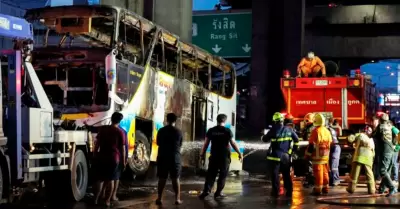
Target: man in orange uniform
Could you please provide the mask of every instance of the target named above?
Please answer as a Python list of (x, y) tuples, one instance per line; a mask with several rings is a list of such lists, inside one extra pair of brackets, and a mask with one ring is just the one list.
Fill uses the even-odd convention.
[(314, 77), (316, 77), (320, 71), (321, 73), (322, 71), (322, 77), (325, 77), (326, 75), (325, 65), (321, 60), (319, 57), (315, 56), (314, 52), (309, 52), (308, 55), (301, 60), (298, 66), (297, 73), (298, 71), (298, 76), (301, 77), (301, 76), (308, 77), (310, 73)]
[[(314, 128), (313, 123), (314, 117), (314, 113), (309, 113), (304, 117), (305, 127), (302, 133), (302, 138), (305, 142), (306, 140), (308, 141), (312, 131)], [(305, 159), (305, 165), (307, 168), (306, 177), (304, 183), (303, 181), (303, 185), (306, 189), (307, 188), (314, 186), (314, 177), (312, 169), (312, 163), (309, 159)]]
[(312, 130), (311, 135), (309, 139), (309, 145), (306, 152), (306, 156), (311, 158), (313, 166), (313, 173), (315, 177), (315, 184), (312, 195), (319, 195), (322, 193), (328, 193), (329, 181), (329, 164), (330, 146), (332, 142), (332, 137), (330, 132), (325, 126), (324, 128), (325, 122), (325, 117), (320, 113), (315, 114), (313, 125), (316, 127)]

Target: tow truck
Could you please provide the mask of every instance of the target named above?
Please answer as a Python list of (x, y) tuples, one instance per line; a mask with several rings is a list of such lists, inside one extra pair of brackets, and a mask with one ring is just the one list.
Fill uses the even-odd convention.
[(314, 77), (291, 77), (288, 71), (285, 71), (282, 79), (281, 77), (281, 90), (283, 94), (286, 106), (283, 112), (291, 113), (294, 118), (294, 125), (300, 130), (304, 128), (304, 118), (306, 114), (318, 112), (328, 112), (332, 114), (333, 118), (337, 119), (343, 130), (342, 136), (338, 137), (342, 148), (341, 162), (340, 164), (342, 169), (348, 169), (351, 162), (353, 147), (347, 140), (348, 135), (357, 131), (367, 124), (371, 124), (373, 117), (378, 109), (377, 98), (378, 94), (369, 76), (360, 74), (360, 70), (356, 70), (355, 76)]
[(32, 25), (25, 20), (7, 15), (0, 14), (0, 35), (14, 40), (14, 48), (10, 50), (1, 50), (2, 61), (8, 62), (0, 67), (3, 99), (0, 104), (2, 108), (0, 115), (3, 119), (0, 123), (0, 196), (2, 200), (9, 199), (26, 184), (43, 180), (48, 191), (59, 197), (60, 191), (69, 191), (70, 197), (75, 200), (81, 200), (85, 195), (88, 183), (88, 164), (86, 158), (89, 134), (84, 130), (67, 131), (54, 129), (53, 120), (53, 108), (31, 63), (31, 52), (33, 48), (33, 34)]

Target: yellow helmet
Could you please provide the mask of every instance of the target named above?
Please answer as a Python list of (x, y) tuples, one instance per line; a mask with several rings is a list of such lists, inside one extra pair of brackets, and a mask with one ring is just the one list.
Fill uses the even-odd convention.
[(275, 113), (274, 113), (273, 117), (273, 121), (278, 122), (279, 121), (283, 121), (284, 119), (283, 115), (281, 113), (277, 112)]
[(325, 118), (321, 113), (317, 113), (317, 115), (316, 113), (314, 117), (313, 124), (315, 126), (321, 126), (325, 125)]

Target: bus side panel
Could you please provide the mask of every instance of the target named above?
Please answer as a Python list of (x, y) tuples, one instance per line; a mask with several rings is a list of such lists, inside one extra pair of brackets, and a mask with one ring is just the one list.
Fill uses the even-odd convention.
[[(170, 75), (160, 71), (157, 72), (155, 89), (156, 95), (156, 99), (153, 105), (154, 109), (154, 119), (153, 117), (154, 124), (152, 146), (151, 161), (157, 161), (157, 156), (158, 148), (156, 140), (157, 133), (160, 128), (164, 126), (166, 114), (171, 113), (175, 113), (178, 117), (176, 125), (182, 131), (183, 137), (184, 142), (191, 140), (191, 105), (192, 101), (191, 96), (193, 91), (193, 87), (191, 83), (185, 80), (177, 79)], [(183, 159), (183, 166), (187, 166), (185, 162), (187, 162)]]

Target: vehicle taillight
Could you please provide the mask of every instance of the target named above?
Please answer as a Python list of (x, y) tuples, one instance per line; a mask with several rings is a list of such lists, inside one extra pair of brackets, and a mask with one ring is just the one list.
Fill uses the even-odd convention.
[(282, 83), (283, 87), (286, 88), (295, 87), (295, 80), (293, 79), (284, 79)]
[(349, 81), (348, 86), (351, 87), (361, 87), (361, 83), (360, 79), (349, 79)]

